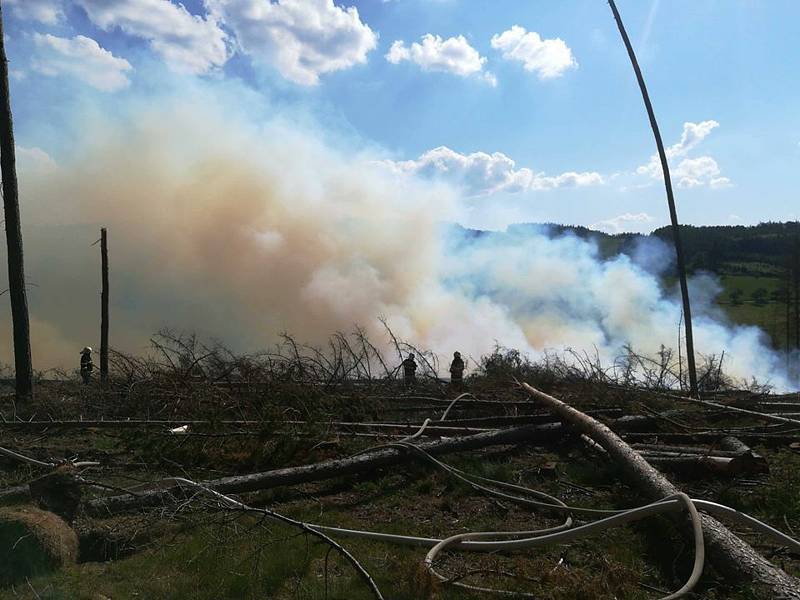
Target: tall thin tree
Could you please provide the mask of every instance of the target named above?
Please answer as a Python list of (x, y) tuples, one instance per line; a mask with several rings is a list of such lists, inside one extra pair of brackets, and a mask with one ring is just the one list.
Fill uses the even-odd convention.
[[(794, 231), (793, 246), (791, 264), (793, 296), (794, 296), (794, 345), (795, 349), (800, 349), (800, 221), (795, 221), (794, 226)], [(787, 329), (788, 327), (788, 318), (787, 320)]]
[(2, 176), (2, 187), (7, 247), (9, 290), (12, 316), (16, 387), (17, 397), (26, 398), (33, 395), (33, 373), (31, 356), (29, 318), (25, 284), (22, 237), (18, 195), (18, 186), (15, 163), (15, 149), (8, 77), (8, 65), (4, 44), (2, 9), (0, 6), (0, 172)]
[(109, 314), (109, 269), (108, 256), (107, 233), (106, 228), (101, 228), (101, 274), (102, 278), (101, 299), (101, 336), (100, 359), (100, 374), (101, 384), (106, 384), (108, 377), (108, 362)]
[(608, 0), (611, 9), (635, 73), (647, 112), (655, 140), (662, 168), (671, 221), (683, 307), (688, 370), (691, 395), (697, 396), (698, 390), (693, 340), (691, 311), (684, 257), (668, 162), (660, 132), (644, 79), (631, 43), (614, 0)]

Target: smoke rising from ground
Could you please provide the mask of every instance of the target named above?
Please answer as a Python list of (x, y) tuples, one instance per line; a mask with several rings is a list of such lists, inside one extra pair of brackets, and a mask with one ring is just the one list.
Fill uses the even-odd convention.
[[(75, 366), (80, 348), (99, 338), (99, 250), (92, 246), (102, 225), (109, 229), (112, 291), (112, 345), (125, 351), (144, 352), (151, 334), (165, 325), (221, 339), (237, 350), (257, 350), (269, 345), (285, 330), (305, 342), (322, 344), (331, 333), (361, 324), (378, 340), (386, 339), (377, 318), (384, 315), (398, 336), (447, 357), (454, 349), (477, 359), (497, 343), (536, 355), (547, 349), (570, 347), (595, 351), (610, 362), (627, 342), (641, 352), (655, 353), (661, 345), (675, 347), (681, 310), (676, 300), (665, 295), (646, 266), (658, 252), (640, 248), (636, 262), (624, 256), (603, 263), (593, 245), (571, 236), (552, 238), (544, 231), (469, 239), (445, 224), (459, 219), (459, 198), (449, 187), (395, 174), (381, 166), (379, 155), (333, 149), (320, 133), (275, 119), (260, 126), (230, 115), (213, 103), (184, 103), (175, 98), (155, 108), (136, 109), (118, 122), (89, 123), (74, 151), (54, 169), (23, 171), (21, 179), (28, 279), (37, 286), (30, 289), (35, 367)], [(758, 329), (729, 327), (701, 310), (696, 325), (696, 346), (704, 355), (726, 353), (726, 371), (743, 378), (754, 376), (783, 386), (777, 357), (765, 349)], [(0, 361), (11, 363), (10, 312), (3, 296)]]

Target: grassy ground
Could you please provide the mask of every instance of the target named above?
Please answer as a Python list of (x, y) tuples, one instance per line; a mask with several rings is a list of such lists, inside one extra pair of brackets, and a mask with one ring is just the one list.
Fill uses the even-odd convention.
[[(49, 576), (35, 578), (0, 597), (35, 597), (31, 587), (42, 598), (97, 598), (99, 593), (108, 598), (139, 596), (149, 598), (284, 598), (323, 599), (325, 595), (325, 565), (326, 547), (285, 526), (251, 518), (191, 513), (181, 515), (179, 529), (133, 557), (108, 563), (86, 563)], [(507, 502), (497, 502), (443, 475), (417, 465), (405, 472), (369, 479), (331, 482), (321, 486), (308, 486), (293, 498), (276, 499), (270, 493), (261, 497), (272, 509), (295, 518), (343, 527), (370, 528), (386, 532), (439, 537), (478, 529), (497, 530), (516, 527), (536, 529), (557, 524), (558, 520), (538, 515)], [(440, 568), (450, 574), (481, 568), (516, 572), (523, 580), (517, 583), (489, 576), (482, 578), (486, 585), (532, 590), (546, 598), (595, 598), (606, 595), (635, 599), (648, 597), (637, 582), (642, 576), (652, 584), (663, 585), (657, 570), (648, 565), (641, 537), (633, 530), (619, 529), (599, 539), (511, 556), (447, 555)], [(421, 567), (424, 550), (344, 538), (342, 542), (376, 578), (387, 597), (410, 600), (425, 597), (434, 588)], [(512, 481), (527, 478), (532, 485), (584, 504), (587, 499), (564, 485), (532, 475), (539, 463), (558, 457), (529, 450), (521, 453), (505, 454), (480, 453), (455, 460), (454, 464), (471, 472)], [(349, 565), (332, 552), (328, 567), (328, 598), (370, 598), (370, 594)], [(611, 488), (593, 490), (591, 503), (611, 503)], [(484, 598), (461, 590), (441, 590), (441, 598)], [(590, 469), (595, 476), (603, 471)]]
[[(754, 325), (762, 329), (767, 335), (773, 347), (777, 349), (782, 349), (786, 347), (786, 330), (787, 324), (785, 303), (773, 301), (771, 294), (783, 286), (783, 280), (767, 272), (759, 275), (722, 274), (719, 280), (724, 290), (718, 299), (718, 303), (733, 323), (744, 325)], [(766, 302), (758, 303), (752, 299), (753, 292), (761, 287), (768, 293)], [(732, 302), (730, 295), (733, 290), (741, 290), (741, 300), (737, 303)]]
[[(85, 562), (20, 582), (0, 592), (0, 598), (75, 598), (97, 600), (105, 598), (199, 598), (356, 599), (372, 597), (350, 565), (326, 546), (285, 525), (220, 510), (209, 503), (197, 503), (111, 519), (80, 518), (76, 526), (82, 535)], [(428, 465), (413, 462), (407, 466), (341, 479), (250, 494), (245, 501), (307, 522), (439, 538), (468, 531), (538, 529), (560, 523), (555, 517), (480, 492)], [(481, 569), (482, 574), (465, 577), (464, 582), (533, 593), (544, 600), (612, 598), (636, 600), (655, 597), (680, 586), (691, 568), (691, 552), (671, 522), (658, 518), (574, 543), (508, 555), (446, 553), (439, 569), (450, 577)], [(102, 462), (102, 469), (89, 476), (120, 487), (179, 473), (200, 479), (307, 463), (347, 455), (380, 441), (332, 435), (319, 428), (290, 435), (259, 434), (224, 437), (176, 437), (157, 431), (108, 430), (14, 433), (4, 442), (39, 458), (77, 455)], [(600, 508), (623, 508), (645, 503), (635, 490), (622, 483), (614, 467), (570, 437), (555, 445), (498, 447), (455, 455), (444, 459), (464, 471), (541, 490), (572, 504)], [(676, 483), (694, 496), (731, 504), (785, 531), (800, 531), (800, 456), (786, 449), (758, 448), (770, 459), (771, 474), (730, 479), (673, 477)], [(389, 599), (480, 599), (494, 596), (433, 585), (421, 565), (426, 550), (342, 537), (337, 539), (362, 562)], [(669, 403), (644, 394), (578, 382), (556, 385), (553, 392), (580, 407), (621, 406), (627, 412), (641, 412), (643, 403), (656, 411), (672, 407)], [(729, 584), (707, 567), (696, 598), (744, 600), (755, 597), (753, 591)], [(0, 467), (1, 487), (29, 480), (37, 474), (33, 468), (2, 460)], [(800, 574), (797, 558), (748, 535), (758, 548), (793, 573)], [(521, 399), (504, 381), (502, 386), (475, 381), (470, 388), (481, 397)], [(370, 405), (371, 419), (384, 420), (403, 400), (401, 391), (398, 399)], [(112, 560), (105, 560), (88, 541), (99, 537), (113, 541)], [(351, 397), (330, 400), (330, 406), (364, 406), (362, 391)], [(464, 416), (476, 412), (456, 407), (450, 417)], [(278, 389), (269, 396), (276, 405), (283, 403)], [(417, 423), (422, 416), (406, 412), (404, 418)], [(513, 579), (499, 575), (502, 571), (516, 574)]]

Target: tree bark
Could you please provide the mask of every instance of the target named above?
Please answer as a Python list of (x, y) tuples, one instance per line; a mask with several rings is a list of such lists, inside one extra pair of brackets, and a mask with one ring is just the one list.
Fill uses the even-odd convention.
[(101, 301), (101, 335), (100, 358), (100, 376), (101, 384), (106, 385), (108, 378), (108, 358), (109, 318), (109, 267), (108, 262), (107, 229), (101, 228), (101, 262), (102, 278)]
[[(800, 600), (800, 580), (778, 569), (714, 518), (704, 514), (701, 516), (705, 539), (712, 564), (725, 576), (734, 580), (748, 580), (767, 589), (771, 598), (789, 600)], [(588, 436), (603, 447), (609, 455), (623, 470), (628, 479), (652, 501), (676, 494), (679, 490), (640, 455), (606, 426), (559, 400), (523, 383), (522, 387), (561, 418), (562, 422), (573, 426), (575, 430)]]
[(794, 240), (792, 264), (792, 278), (794, 294), (794, 327), (795, 331), (794, 340), (794, 345), (795, 349), (800, 349), (800, 221), (795, 221), (794, 226)]
[[(655, 431), (622, 433), (623, 438), (633, 441), (647, 441), (656, 440), (660, 442), (681, 443), (703, 443), (707, 444), (719, 442), (723, 438), (729, 434), (722, 430), (718, 432), (676, 433), (667, 433)], [(772, 447), (785, 445), (798, 441), (798, 436), (787, 433), (749, 433), (737, 432), (737, 437), (755, 442), (762, 445)]]
[(687, 361), (690, 383), (690, 395), (697, 397), (698, 389), (693, 341), (692, 322), (689, 293), (683, 252), (679, 229), (679, 225), (667, 157), (656, 118), (639, 64), (614, 0), (608, 0), (616, 22), (634, 70), (637, 79), (656, 143), (663, 174), (671, 221), (681, 293), (683, 307), (687, 357)]
[(15, 370), (16, 394), (19, 399), (30, 398), (33, 394), (33, 373), (31, 356), (29, 320), (24, 271), (22, 234), (18, 196), (18, 186), (15, 163), (15, 149), (8, 77), (8, 65), (5, 51), (2, 18), (2, 10), (0, 6), (0, 171), (2, 175), (2, 187), (6, 233), (9, 289), (12, 316)]

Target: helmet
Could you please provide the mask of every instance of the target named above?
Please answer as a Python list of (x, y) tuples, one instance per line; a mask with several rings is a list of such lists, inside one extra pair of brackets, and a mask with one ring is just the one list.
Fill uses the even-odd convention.
[(92, 348), (88, 346), (85, 346), (80, 352), (80, 354), (89, 354), (93, 352)]
[(412, 353), (409, 353), (408, 358), (410, 359), (414, 359), (415, 357), (416, 356)]
[(454, 351), (454, 357), (456, 358), (460, 358), (460, 352), (456, 351), (455, 353)]

